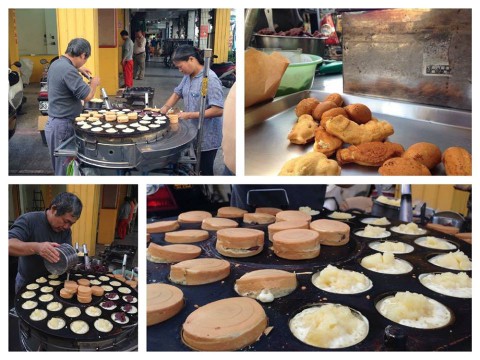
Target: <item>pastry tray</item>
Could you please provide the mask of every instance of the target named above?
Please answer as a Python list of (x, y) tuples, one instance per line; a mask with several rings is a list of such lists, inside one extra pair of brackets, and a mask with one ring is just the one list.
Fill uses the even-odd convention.
[[(332, 93), (318, 90), (308, 90), (278, 98), (269, 103), (253, 107), (246, 110), (245, 119), (247, 126), (245, 134), (245, 175), (277, 175), (286, 161), (312, 151), (314, 142), (306, 145), (289, 144), (287, 136), (297, 119), (295, 112), (295, 107), (302, 99), (313, 97), (321, 100)], [(341, 94), (346, 104), (361, 103), (367, 105), (371, 110), (373, 116), (381, 120), (386, 120), (394, 126), (395, 133), (389, 137), (387, 141), (399, 143), (406, 149), (412, 144), (420, 142), (430, 142), (436, 144), (442, 152), (452, 146), (461, 146), (471, 152), (472, 136), (471, 128), (472, 119), (471, 112), (414, 104), (403, 102)], [(369, 167), (352, 164), (344, 164), (342, 170), (341, 175), (379, 175), (376, 167)], [(432, 175), (443, 175), (444, 171), (442, 163), (433, 170)]]
[[(212, 231), (208, 240), (193, 244), (202, 247), (201, 257), (214, 257), (228, 260), (231, 264), (231, 273), (225, 280), (210, 284), (191, 286), (176, 285), (168, 280), (170, 265), (147, 262), (147, 283), (166, 283), (176, 286), (182, 290), (185, 296), (186, 304), (179, 314), (164, 322), (147, 328), (147, 351), (184, 351), (191, 350), (182, 342), (180, 334), (182, 326), (188, 315), (201, 306), (220, 299), (239, 296), (233, 289), (235, 280), (250, 271), (267, 268), (282, 269), (297, 273), (298, 285), (296, 290), (288, 296), (278, 298), (270, 303), (260, 303), (267, 314), (269, 326), (274, 327), (268, 335), (262, 335), (258, 341), (243, 350), (256, 351), (316, 351), (325, 350), (302, 343), (291, 334), (288, 324), (291, 317), (308, 305), (319, 303), (336, 303), (348, 306), (361, 312), (369, 321), (369, 334), (362, 342), (343, 350), (354, 351), (371, 351), (386, 350), (384, 343), (385, 328), (389, 325), (394, 325), (407, 336), (406, 349), (418, 351), (443, 350), (471, 350), (472, 318), (472, 299), (461, 299), (443, 295), (432, 291), (422, 285), (417, 278), (422, 273), (454, 271), (438, 267), (426, 261), (432, 256), (450, 251), (430, 249), (415, 244), (414, 240), (422, 236), (434, 236), (446, 239), (471, 258), (471, 245), (445, 234), (430, 230), (424, 235), (402, 235), (391, 231), (389, 238), (379, 239), (369, 239), (353, 234), (366, 226), (360, 219), (373, 216), (356, 215), (356, 217), (346, 222), (351, 228), (349, 244), (339, 247), (322, 246), (320, 254), (317, 258), (309, 260), (293, 261), (281, 259), (274, 255), (266, 232), (265, 246), (261, 254), (247, 258), (230, 258), (220, 255), (215, 249), (216, 236)], [(448, 307), (453, 313), (454, 322), (440, 329), (417, 329), (397, 324), (380, 315), (375, 308), (375, 302), (387, 295), (391, 295), (398, 291), (407, 291), (419, 293), (436, 300)], [(401, 241), (414, 246), (414, 251), (408, 254), (398, 254), (394, 256), (412, 263), (414, 269), (410, 273), (399, 275), (390, 275), (373, 272), (362, 267), (359, 263), (363, 257), (375, 253), (368, 245), (369, 241), (390, 240)], [(373, 287), (364, 293), (349, 295), (334, 294), (316, 288), (311, 281), (311, 276), (329, 264), (345, 269), (361, 272), (371, 279)], [(151, 234), (151, 241), (161, 245), (167, 245), (162, 234)], [(396, 220), (391, 222), (387, 229), (399, 224)], [(326, 217), (324, 212), (312, 220)], [(471, 271), (466, 272), (471, 277)]]
[[(54, 287), (52, 294), (54, 298), (48, 302), (39, 301), (39, 296), (43, 295), (40, 291), (41, 286), (52, 286), (47, 283), (41, 284), (39, 288), (35, 290), (27, 290), (26, 286), (22, 287), (15, 297), (15, 306), (18, 316), (30, 326), (50, 336), (66, 339), (88, 341), (96, 341), (114, 338), (123, 332), (137, 326), (138, 320), (138, 296), (137, 291), (122, 281), (121, 287), (125, 287), (131, 290), (131, 294), (123, 294), (117, 291), (118, 287), (112, 286), (114, 291), (106, 292), (102, 297), (92, 296), (92, 302), (87, 304), (79, 303), (75, 295), (70, 299), (65, 299), (60, 296), (60, 289), (63, 288), (63, 283), (66, 279), (66, 275), (62, 275), (57, 279), (63, 282), (59, 285)], [(137, 313), (133, 314), (125, 314), (129, 319), (128, 323), (122, 325), (114, 321), (110, 316), (116, 312), (122, 312), (121, 307), (127, 304), (131, 304), (137, 308)], [(89, 331), (85, 334), (81, 335), (75, 333), (70, 330), (70, 324), (77, 320), (83, 320), (89, 325)], [(115, 292), (119, 295), (119, 300), (113, 300), (116, 304), (116, 308), (111, 310), (107, 310), (99, 306), (101, 302), (108, 300), (105, 296), (105, 294)], [(100, 318), (107, 319), (112, 323), (113, 327), (111, 331), (107, 333), (98, 331), (94, 326), (94, 321)], [(70, 280), (74, 280), (84, 278), (91, 280), (96, 279), (102, 283), (98, 286), (107, 285), (112, 281), (121, 281), (111, 277), (109, 281), (101, 281), (97, 277), (93, 277), (78, 273), (70, 273)], [(47, 325), (48, 320), (54, 317), (59, 317), (66, 321), (66, 326), (58, 330), (51, 330)], [(30, 314), (36, 309), (41, 309), (47, 311), (47, 317), (40, 321), (34, 321), (30, 319)], [(91, 317), (85, 313), (85, 309), (90, 306), (100, 307), (102, 314), (98, 317)], [(73, 318), (66, 316), (64, 312), (69, 307), (79, 307), (81, 311), (80, 316)], [(51, 311), (47, 310), (47, 305), (51, 302), (60, 302), (64, 307), (58, 311)], [(22, 304), (29, 300), (36, 301), (38, 304), (36, 308), (27, 310), (22, 308)], [(25, 299), (20, 296), (26, 291), (33, 291), (36, 295), (31, 299)], [(126, 295), (132, 295), (136, 300), (130, 303), (122, 298)], [(50, 281), (45, 274), (44, 278)]]

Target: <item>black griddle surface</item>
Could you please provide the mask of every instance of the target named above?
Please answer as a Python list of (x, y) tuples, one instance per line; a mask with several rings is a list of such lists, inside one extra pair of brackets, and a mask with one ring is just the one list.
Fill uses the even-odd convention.
[[(199, 243), (193, 243), (203, 248), (200, 257), (214, 257), (228, 260), (231, 264), (231, 275), (222, 281), (198, 286), (185, 286), (171, 283), (168, 278), (170, 265), (147, 262), (147, 283), (161, 282), (176, 286), (182, 290), (187, 303), (180, 313), (165, 322), (147, 328), (147, 351), (185, 351), (190, 350), (182, 341), (180, 336), (182, 325), (189, 314), (200, 306), (224, 298), (240, 296), (233, 289), (235, 280), (247, 272), (264, 268), (277, 268), (297, 272), (298, 288), (288, 296), (276, 299), (271, 303), (260, 303), (265, 311), (273, 329), (267, 336), (263, 335), (258, 341), (243, 350), (256, 351), (308, 351), (335, 350), (318, 348), (303, 343), (294, 337), (288, 327), (289, 320), (306, 306), (321, 303), (336, 303), (348, 306), (362, 313), (369, 320), (369, 332), (367, 337), (359, 344), (339, 350), (356, 351), (371, 351), (386, 350), (384, 343), (385, 328), (389, 325), (394, 325), (407, 335), (406, 350), (422, 351), (458, 349), (471, 350), (472, 319), (472, 299), (461, 299), (447, 296), (429, 290), (418, 281), (418, 277), (421, 273), (456, 271), (444, 269), (429, 263), (427, 259), (433, 255), (450, 252), (422, 247), (414, 243), (415, 239), (421, 236), (402, 235), (392, 232), (391, 236), (383, 240), (401, 241), (414, 246), (414, 252), (407, 254), (396, 254), (395, 257), (406, 260), (412, 264), (414, 268), (410, 273), (399, 275), (390, 275), (378, 273), (363, 268), (360, 264), (361, 258), (377, 252), (368, 247), (368, 243), (380, 240), (359, 237), (353, 234), (366, 226), (360, 219), (373, 216), (356, 215), (355, 219), (345, 221), (351, 228), (349, 244), (339, 247), (322, 246), (320, 254), (316, 259), (299, 261), (280, 259), (274, 255), (267, 235), (264, 249), (261, 254), (248, 258), (228, 258), (221, 255), (215, 250), (215, 236), (212, 231), (210, 238)], [(417, 329), (394, 323), (378, 313), (375, 307), (376, 301), (399, 291), (407, 291), (419, 293), (436, 300), (443, 304), (453, 312), (454, 320), (449, 326), (437, 329)], [(349, 295), (332, 294), (317, 288), (311, 282), (312, 275), (326, 267), (328, 263), (344, 269), (363, 272), (373, 283), (373, 287), (364, 293)], [(427, 234), (422, 236), (434, 236), (446, 239), (471, 258), (471, 245), (445, 234), (429, 230)], [(151, 234), (152, 241), (161, 245), (167, 245), (162, 234)], [(386, 226), (387, 230), (401, 222), (389, 220), (393, 224)], [(325, 218), (324, 214), (311, 219)], [(473, 272), (467, 271), (470, 277)]]
[[(87, 304), (79, 303), (75, 295), (70, 299), (61, 298), (59, 294), (64, 282), (66, 279), (66, 275), (62, 275), (58, 280), (63, 282), (59, 285), (54, 287), (52, 294), (54, 298), (48, 302), (39, 301), (40, 289), (43, 286), (51, 286), (47, 283), (41, 284), (39, 288), (35, 290), (27, 290), (26, 285), (16, 294), (15, 301), (15, 306), (18, 316), (31, 327), (49, 336), (65, 339), (88, 341), (96, 341), (114, 338), (122, 333), (122, 332), (137, 326), (138, 320), (138, 297), (137, 291), (125, 283), (122, 283), (121, 287), (128, 287), (131, 291), (130, 295), (136, 298), (137, 302), (130, 304), (137, 308), (137, 314), (125, 314), (129, 319), (128, 323), (122, 325), (112, 320), (111, 315), (116, 312), (122, 312), (121, 307), (129, 303), (123, 299), (124, 294), (117, 292), (118, 287), (113, 286), (113, 291), (118, 293), (119, 299), (114, 301), (117, 305), (115, 309), (107, 310), (100, 307), (100, 303), (107, 300), (105, 297), (106, 291), (103, 297), (92, 296), (92, 302)], [(70, 330), (70, 324), (78, 319), (87, 322), (90, 330), (84, 335), (76, 334)], [(113, 327), (111, 331), (107, 333), (99, 332), (94, 326), (94, 321), (100, 318), (107, 319), (112, 323)], [(53, 317), (60, 317), (65, 320), (66, 324), (64, 328), (57, 330), (53, 330), (47, 327), (47, 321)], [(36, 309), (41, 309), (47, 311), (47, 316), (44, 320), (38, 321), (34, 321), (30, 319), (30, 314)], [(90, 306), (94, 306), (98, 307), (102, 310), (102, 314), (98, 317), (91, 317), (85, 313), (85, 309)], [(77, 307), (81, 309), (81, 315), (75, 318), (70, 318), (65, 315), (65, 310), (69, 307)], [(47, 305), (51, 302), (60, 302), (64, 307), (59, 311), (51, 311), (47, 310)], [(36, 308), (28, 310), (22, 308), (22, 304), (30, 299), (38, 303)], [(26, 291), (35, 291), (36, 297), (29, 299), (23, 299), (20, 295)], [(76, 276), (73, 272), (70, 276), (70, 280), (77, 280), (81, 278), (86, 278), (90, 280), (97, 279), (99, 277), (91, 278), (86, 275), (82, 276)], [(111, 277), (109, 281), (101, 281), (100, 285), (109, 285), (110, 281), (120, 281)]]

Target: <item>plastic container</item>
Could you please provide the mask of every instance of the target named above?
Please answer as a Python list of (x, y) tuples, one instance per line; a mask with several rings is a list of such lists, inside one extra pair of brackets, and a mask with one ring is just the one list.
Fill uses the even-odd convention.
[(51, 274), (56, 275), (61, 275), (65, 273), (77, 265), (78, 261), (78, 257), (76, 251), (71, 245), (64, 243), (56, 248), (59, 253), (60, 259), (57, 263), (51, 263), (46, 260), (44, 260), (45, 267)]
[(301, 57), (300, 62), (291, 62), (284, 74), (281, 81), (275, 97), (282, 96), (301, 91), (308, 90), (312, 87), (315, 75), (316, 68), (323, 60), (320, 56), (309, 54), (303, 54)]

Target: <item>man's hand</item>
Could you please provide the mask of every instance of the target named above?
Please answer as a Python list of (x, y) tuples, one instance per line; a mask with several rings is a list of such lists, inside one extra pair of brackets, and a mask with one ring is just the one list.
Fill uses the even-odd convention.
[(91, 71), (87, 68), (86, 67), (82, 67), (78, 69), (80, 72), (88, 77), (91, 77), (92, 75)]
[(51, 263), (57, 263), (60, 259), (59, 253), (56, 249), (59, 245), (58, 243), (48, 242), (40, 242), (42, 243), (38, 243), (36, 253), (46, 260), (50, 262)]
[(95, 77), (91, 78), (90, 82), (91, 86), (92, 86), (96, 87), (99, 86), (100, 82), (100, 78), (98, 77)]

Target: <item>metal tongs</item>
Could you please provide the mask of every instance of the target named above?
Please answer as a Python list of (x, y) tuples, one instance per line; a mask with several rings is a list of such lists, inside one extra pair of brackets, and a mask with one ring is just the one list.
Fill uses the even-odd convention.
[(122, 277), (125, 277), (126, 266), (127, 262), (127, 254), (124, 254), (122, 265), (122, 274), (121, 272)]
[(88, 250), (86, 244), (83, 244), (84, 260), (85, 270), (91, 269), (90, 268), (90, 260), (88, 254)]
[(86, 74), (82, 72), (81, 73), (82, 77), (83, 76), (90, 82), (93, 77), (90, 75)]
[(412, 222), (413, 218), (412, 206), (411, 185), (407, 184), (402, 184), (401, 187), (401, 201), (399, 215), (399, 220), (401, 221), (408, 222)]

